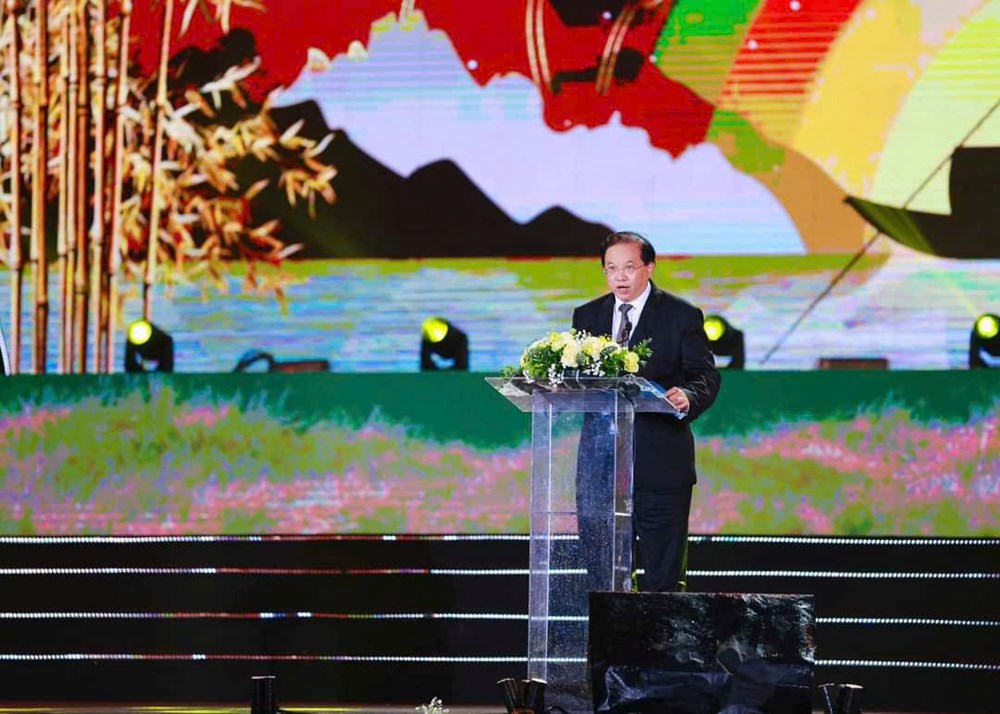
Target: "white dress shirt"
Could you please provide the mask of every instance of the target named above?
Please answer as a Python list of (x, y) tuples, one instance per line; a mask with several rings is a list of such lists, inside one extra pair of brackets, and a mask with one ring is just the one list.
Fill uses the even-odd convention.
[[(651, 292), (651, 283), (647, 283), (645, 290), (636, 298), (628, 303), (632, 305), (632, 310), (628, 313), (629, 320), (632, 324), (632, 335), (634, 333), (643, 309)], [(615, 340), (619, 334), (622, 321), (622, 315), (620, 311), (620, 306), (626, 303), (616, 296), (614, 308), (611, 337)]]

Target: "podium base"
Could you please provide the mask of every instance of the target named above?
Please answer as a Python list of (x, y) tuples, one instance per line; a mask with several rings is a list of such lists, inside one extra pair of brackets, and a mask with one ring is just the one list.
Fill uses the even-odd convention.
[(656, 593), (592, 593), (590, 597), (589, 664), (594, 712), (629, 713), (713, 714), (717, 712), (776, 714), (810, 714), (814, 653), (814, 621), (812, 596), (801, 595)]

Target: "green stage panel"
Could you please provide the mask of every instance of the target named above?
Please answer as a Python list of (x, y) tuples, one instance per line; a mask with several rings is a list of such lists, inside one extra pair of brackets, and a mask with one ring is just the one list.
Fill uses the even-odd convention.
[[(211, 374), (74, 376), (21, 376), (5, 380), (0, 401), (0, 534), (472, 533), (522, 533), (527, 531), (530, 417), (517, 411), (484, 382), (485, 374), (435, 373), (429, 374)], [(1000, 533), (1000, 451), (997, 380), (991, 371), (834, 372), (726, 372), (718, 404), (697, 422), (699, 477), (691, 524), (694, 533), (828, 534), (980, 536)]]

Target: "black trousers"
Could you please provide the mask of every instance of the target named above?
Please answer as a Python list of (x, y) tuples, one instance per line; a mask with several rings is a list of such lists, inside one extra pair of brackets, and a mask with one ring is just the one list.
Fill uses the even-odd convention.
[[(638, 582), (639, 590), (646, 592), (662, 592), (681, 591), (685, 590), (688, 524), (692, 495), (692, 485), (666, 489), (641, 489), (633, 491), (633, 513), (632, 517), (634, 566), (644, 571)], [(614, 474), (613, 454), (615, 446), (610, 417), (603, 415), (586, 415), (578, 453), (576, 502), (582, 558), (588, 572), (588, 590), (605, 590), (611, 577), (610, 553), (612, 533), (612, 521), (607, 515), (612, 505), (608, 500), (613, 491), (612, 481)]]
[(673, 592), (686, 590), (687, 548), (688, 524), (692, 495), (692, 486), (683, 486), (677, 489), (664, 491), (636, 491), (633, 495), (633, 529), (636, 540), (636, 565), (644, 571), (639, 578), (639, 590), (646, 592)]

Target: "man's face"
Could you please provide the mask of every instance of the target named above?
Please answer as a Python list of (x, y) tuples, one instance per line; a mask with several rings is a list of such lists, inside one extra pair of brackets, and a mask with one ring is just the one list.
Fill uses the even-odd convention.
[(643, 264), (640, 245), (632, 242), (622, 242), (610, 246), (604, 254), (604, 270), (608, 287), (621, 301), (630, 302), (642, 294), (649, 282), (656, 262), (651, 262), (647, 265)]

